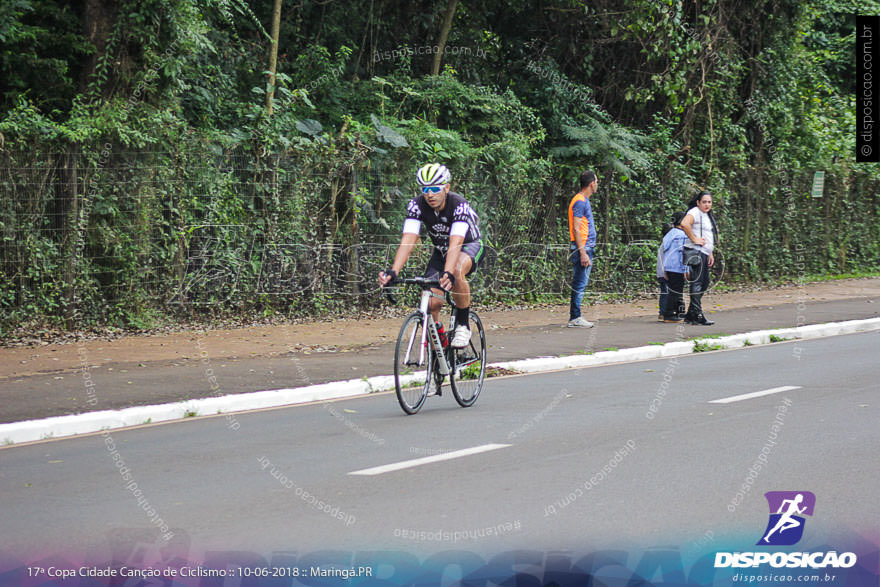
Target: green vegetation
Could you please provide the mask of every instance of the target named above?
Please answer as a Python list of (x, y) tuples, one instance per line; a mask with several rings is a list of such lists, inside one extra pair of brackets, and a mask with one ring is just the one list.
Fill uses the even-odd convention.
[(480, 373), (482, 362), (478, 361), (469, 365), (462, 370), (459, 375), (459, 379), (464, 380), (474, 380), (478, 378)]
[(805, 278), (804, 281), (809, 282), (813, 282), (830, 281), (848, 279), (854, 279), (870, 277), (880, 277), (880, 272), (876, 271), (856, 271), (838, 274), (818, 275), (810, 275)]
[(717, 333), (713, 334), (708, 334), (697, 337), (692, 337), (686, 341), (691, 341), (711, 339), (716, 339), (725, 337), (730, 335), (726, 333)]
[(517, 375), (521, 374), (521, 372), (516, 370), (497, 367), (487, 367), (486, 378), (506, 376)]
[(583, 349), (581, 349), (569, 354), (565, 354), (565, 353), (557, 355), (559, 357), (571, 356), (586, 355), (590, 355), (594, 354), (594, 351)]
[[(880, 14), (878, 0), (852, 1), (626, 0), (406, 4), (385, 0), (283, 4), (276, 60), (271, 59), (272, 1), (8, 0), (0, 13), (0, 336), (46, 324), (71, 329), (104, 326), (147, 330), (175, 320), (315, 316), (378, 306), (375, 275), (392, 257), (417, 166), (440, 159), (453, 170), (453, 188), (470, 198), (480, 216), (488, 252), (472, 286), (482, 302), (562, 301), (567, 292), (567, 206), (580, 171), (592, 167), (602, 179), (593, 203), (599, 242), (590, 288), (596, 299), (618, 299), (654, 289), (653, 267), (662, 223), (700, 187), (713, 191), (721, 238), (717, 259), (727, 281), (764, 282), (803, 276), (876, 275), (880, 268), (880, 165), (855, 163), (854, 14)], [(815, 170), (826, 172), (823, 198), (809, 197)], [(424, 265), (429, 250), (417, 251), (409, 267)]]
[(711, 344), (707, 342), (700, 340), (695, 340), (693, 350), (694, 353), (713, 351), (725, 349), (722, 344)]
[(790, 340), (785, 338), (772, 334), (770, 335), (769, 336), (769, 341), (770, 343), (783, 342), (788, 340)]

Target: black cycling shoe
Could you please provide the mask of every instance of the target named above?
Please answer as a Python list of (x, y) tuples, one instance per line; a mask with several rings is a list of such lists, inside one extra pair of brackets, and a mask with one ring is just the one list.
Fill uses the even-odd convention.
[(700, 325), (709, 326), (715, 324), (715, 322), (707, 319), (704, 315), (700, 314), (695, 318), (688, 323), (695, 325)]

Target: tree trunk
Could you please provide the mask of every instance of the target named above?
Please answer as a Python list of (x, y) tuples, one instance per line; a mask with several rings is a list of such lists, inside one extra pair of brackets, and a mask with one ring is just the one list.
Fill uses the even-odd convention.
[(271, 43), (269, 63), (269, 71), (268, 88), (266, 94), (266, 113), (271, 116), (273, 113), (273, 102), (275, 90), (277, 65), (277, 58), (280, 32), (281, 0), (274, 0), (271, 30)]
[(105, 57), (108, 39), (111, 33), (116, 13), (116, 2), (104, 0), (86, 0), (83, 20), (84, 34), (88, 42), (95, 47), (95, 51), (87, 57), (80, 81), (80, 88), (83, 93), (95, 75), (100, 61)]
[(445, 17), (440, 34), (437, 46), (438, 50), (434, 57), (431, 75), (439, 75), (440, 67), (446, 43), (452, 24), (458, 0), (449, 0)]

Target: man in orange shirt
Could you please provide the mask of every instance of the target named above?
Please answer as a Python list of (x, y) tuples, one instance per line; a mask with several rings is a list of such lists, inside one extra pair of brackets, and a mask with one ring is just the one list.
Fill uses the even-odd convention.
[(596, 230), (590, 202), (590, 198), (596, 191), (598, 183), (595, 173), (591, 171), (584, 171), (580, 177), (580, 190), (571, 200), (568, 209), (570, 240), (570, 257), (573, 269), (572, 288), (570, 304), (570, 319), (567, 327), (591, 328), (594, 324), (581, 317), (581, 304), (592, 267), (592, 262), (596, 240)]

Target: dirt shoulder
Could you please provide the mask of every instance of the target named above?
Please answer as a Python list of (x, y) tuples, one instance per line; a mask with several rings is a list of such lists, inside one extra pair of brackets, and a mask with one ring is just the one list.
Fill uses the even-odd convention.
[[(213, 359), (267, 358), (295, 352), (310, 354), (328, 350), (342, 351), (390, 341), (396, 336), (400, 317), (369, 319), (344, 319), (297, 324), (213, 330), (205, 332), (184, 332), (147, 336), (126, 336), (113, 340), (93, 340), (80, 343), (44, 344), (37, 346), (0, 349), (0, 380), (40, 374), (71, 372), (80, 366), (80, 356), (87, 356), (90, 364), (104, 366), (119, 363), (164, 363), (198, 358), (202, 345), (210, 346)], [(703, 302), (710, 313), (744, 308), (772, 306), (776, 304), (812, 303), (880, 296), (880, 278), (863, 278), (821, 282), (750, 292), (710, 293)], [(568, 318), (568, 306), (560, 305), (547, 308), (481, 311), (484, 322), (491, 322), (495, 328), (506, 329), (563, 324)], [(593, 305), (586, 313), (591, 320), (613, 320), (657, 315), (656, 300), (645, 300), (636, 302)]]

